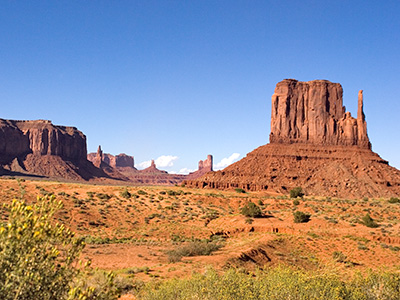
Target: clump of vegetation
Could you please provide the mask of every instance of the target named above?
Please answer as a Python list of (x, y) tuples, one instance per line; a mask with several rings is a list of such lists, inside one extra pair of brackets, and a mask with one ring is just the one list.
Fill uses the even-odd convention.
[(13, 200), (11, 204), (4, 205), (3, 209), (9, 213), (7, 222), (0, 225), (0, 298), (5, 300), (18, 299), (117, 299), (118, 293), (114, 283), (114, 275), (110, 273), (104, 275), (104, 280), (101, 285), (90, 285), (90, 269), (76, 266), (77, 261), (85, 245), (83, 238), (76, 238), (73, 233), (62, 225), (53, 223), (52, 219), (57, 210), (61, 208), (61, 202), (56, 202), (54, 197), (48, 197), (38, 198), (38, 204), (28, 205), (22, 201)]
[(213, 252), (218, 250), (224, 245), (217, 241), (206, 240), (204, 241), (194, 241), (180, 246), (173, 250), (167, 251), (169, 262), (176, 262), (181, 261), (182, 257), (200, 256), (204, 256), (209, 255)]
[(396, 197), (391, 197), (388, 201), (388, 202), (393, 204), (396, 203), (400, 203), (400, 199)]
[(362, 219), (362, 224), (366, 226), (371, 228), (375, 228), (379, 227), (379, 223), (378, 225), (373, 218), (367, 213)]
[(147, 195), (147, 192), (146, 192), (142, 190), (138, 190), (137, 193), (139, 195)]
[(130, 199), (132, 195), (131, 194), (126, 187), (125, 189), (122, 193), (121, 191), (121, 197), (128, 199)]
[(297, 211), (293, 214), (294, 218), (294, 222), (297, 223), (305, 223), (310, 221), (311, 216), (310, 214), (299, 211)]
[(112, 198), (112, 196), (105, 193), (97, 193), (96, 195), (99, 199), (104, 200), (108, 200)]
[(296, 187), (290, 190), (290, 198), (301, 198), (305, 195), (304, 194), (301, 187)]
[(345, 263), (347, 259), (347, 256), (340, 251), (334, 251), (332, 255), (333, 259), (337, 262), (341, 263)]
[(245, 193), (247, 192), (243, 189), (241, 188), (237, 188), (234, 190), (238, 193)]
[(260, 207), (254, 203), (252, 202), (248, 202), (247, 204), (240, 209), (241, 214), (245, 215), (244, 216), (253, 218), (262, 217), (263, 215), (263, 213)]
[(326, 273), (298, 270), (288, 267), (279, 267), (272, 269), (268, 269), (249, 274), (238, 270), (231, 269), (221, 275), (213, 270), (209, 270), (204, 274), (196, 274), (190, 278), (180, 279), (173, 279), (162, 282), (150, 282), (143, 287), (137, 298), (143, 300), (150, 299), (154, 300), (171, 299), (179, 300), (188, 299), (250, 299), (263, 300), (300, 299), (336, 299), (349, 300), (368, 299), (372, 300), (385, 299), (399, 299), (398, 292), (400, 285), (400, 275), (393, 273), (370, 273), (365, 276), (359, 274), (346, 281), (338, 275), (331, 272)]
[(298, 199), (294, 199), (293, 202), (294, 205), (297, 206), (301, 203), (300, 202)]

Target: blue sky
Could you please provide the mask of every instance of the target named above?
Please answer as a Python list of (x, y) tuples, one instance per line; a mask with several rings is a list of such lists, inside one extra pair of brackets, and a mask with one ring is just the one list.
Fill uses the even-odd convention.
[(86, 134), (89, 152), (95, 151), (100, 143), (105, 152), (114, 154), (125, 153), (134, 156), (136, 165), (157, 158), (163, 169), (177, 172), (183, 169), (196, 169), (198, 161), (212, 153), (215, 163), (226, 164), (267, 143), (270, 129), (270, 102), (276, 83), (286, 78), (294, 78), (302, 81), (325, 79), (342, 84), (344, 91), (344, 105), (356, 116), (358, 90), (364, 89), (364, 104), (369, 134), (374, 150), (396, 167), (400, 168), (399, 96), (397, 92), (400, 72), (399, 1), (236, 1), (232, 0), (144, 1), (3, 1), (0, 10), (0, 83), (1, 119), (51, 119), (55, 124), (75, 126)]

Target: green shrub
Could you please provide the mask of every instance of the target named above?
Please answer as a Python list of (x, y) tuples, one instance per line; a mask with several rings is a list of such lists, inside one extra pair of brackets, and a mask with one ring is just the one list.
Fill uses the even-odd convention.
[(108, 200), (112, 198), (112, 196), (104, 193), (97, 193), (96, 195), (99, 199), (104, 200)]
[(137, 194), (142, 195), (147, 195), (147, 192), (146, 192), (142, 190), (138, 190), (137, 193)]
[(296, 198), (300, 197), (300, 198), (304, 196), (304, 194), (301, 187), (296, 187), (290, 190), (290, 198)]
[(294, 199), (293, 202), (294, 205), (297, 206), (301, 203), (300, 202), (298, 199)]
[(180, 246), (173, 250), (167, 251), (169, 262), (176, 262), (180, 261), (183, 257), (200, 256), (204, 256), (209, 255), (213, 252), (219, 250), (223, 245), (216, 241), (212, 241), (206, 240), (208, 241), (198, 241), (190, 242), (184, 245)]
[(340, 251), (334, 251), (332, 255), (333, 259), (337, 262), (343, 263), (346, 262), (347, 256)]
[(394, 203), (400, 203), (400, 199), (396, 197), (391, 197), (388, 201), (388, 202), (393, 204)]
[(113, 274), (109, 273), (103, 286), (98, 289), (88, 282), (88, 268), (77, 267), (76, 263), (85, 244), (82, 238), (76, 238), (73, 233), (62, 225), (52, 223), (52, 219), (56, 211), (62, 207), (61, 202), (56, 202), (54, 197), (38, 198), (38, 203), (34, 205), (28, 205), (22, 201), (13, 200), (11, 204), (4, 205), (2, 209), (9, 212), (8, 221), (0, 225), (0, 294), (2, 300), (21, 299), (88, 299), (116, 299), (118, 294), (113, 284)]
[(213, 270), (209, 270), (204, 274), (196, 274), (189, 278), (167, 280), (162, 282), (149, 282), (139, 292), (137, 299), (144, 300), (163, 300), (172, 299), (176, 300), (199, 299), (227, 299), (244, 300), (248, 299), (261, 300), (306, 299), (314, 300), (319, 299), (363, 300), (399, 299), (400, 275), (393, 273), (369, 273), (365, 276), (358, 274), (350, 279), (344, 279), (339, 275), (332, 272), (312, 272), (286, 267), (279, 267), (248, 274), (239, 270), (230, 269), (226, 272), (219, 274)]
[(122, 192), (121, 193), (121, 197), (128, 199), (132, 198), (131, 197), (131, 193), (126, 189)]
[(263, 216), (263, 212), (262, 212), (261, 208), (254, 203), (253, 202), (249, 202), (239, 210), (242, 212), (240, 213), (247, 217), (255, 218)]
[(234, 190), (238, 193), (245, 193), (247, 192), (243, 189), (241, 188), (237, 188)]
[(363, 224), (368, 227), (372, 228), (376, 228), (379, 227), (379, 226), (369, 214), (367, 213), (362, 219), (362, 224)]
[(294, 218), (294, 222), (297, 223), (305, 223), (310, 221), (311, 214), (310, 216), (310, 214), (299, 211), (297, 211), (293, 214)]

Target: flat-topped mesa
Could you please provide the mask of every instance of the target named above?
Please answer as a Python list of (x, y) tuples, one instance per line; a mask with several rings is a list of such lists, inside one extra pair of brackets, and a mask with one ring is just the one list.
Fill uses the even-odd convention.
[(59, 156), (64, 159), (74, 161), (86, 160), (87, 151), (86, 144), (86, 139), (85, 135), (74, 127), (61, 126), (53, 125), (49, 120), (23, 121), (0, 119), (0, 159), (3, 163), (7, 163), (7, 160), (14, 159), (15, 157), (22, 158), (28, 154), (41, 155), (52, 155)]
[(272, 99), (270, 143), (280, 143), (285, 144), (300, 143), (320, 145), (332, 145), (355, 146), (370, 149), (371, 145), (368, 138), (365, 117), (363, 110), (363, 96), (362, 91), (359, 92), (358, 101), (358, 110), (357, 119), (353, 118), (350, 113), (346, 111), (343, 105), (343, 91), (342, 87), (339, 83), (335, 83), (325, 80), (316, 80), (307, 82), (303, 82), (292, 79), (285, 79), (277, 84)]

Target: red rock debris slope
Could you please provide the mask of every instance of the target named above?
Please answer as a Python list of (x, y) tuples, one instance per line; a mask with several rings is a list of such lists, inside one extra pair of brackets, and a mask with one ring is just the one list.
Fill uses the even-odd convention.
[(185, 181), (186, 185), (190, 187), (227, 189), (232, 188), (242, 188), (246, 190), (264, 190), (278, 192), (286, 192), (295, 186), (303, 187), (307, 194), (314, 195), (357, 198), (362, 197), (388, 197), (400, 194), (400, 171), (392, 167), (377, 154), (371, 151), (371, 145), (367, 133), (367, 127), (363, 110), (363, 92), (359, 92), (357, 118), (353, 118), (345, 109), (342, 103), (343, 90), (340, 84), (322, 80), (301, 82), (290, 78), (277, 83), (272, 99), (270, 144), (262, 146), (249, 153), (246, 157), (221, 171), (209, 173), (195, 180)]

